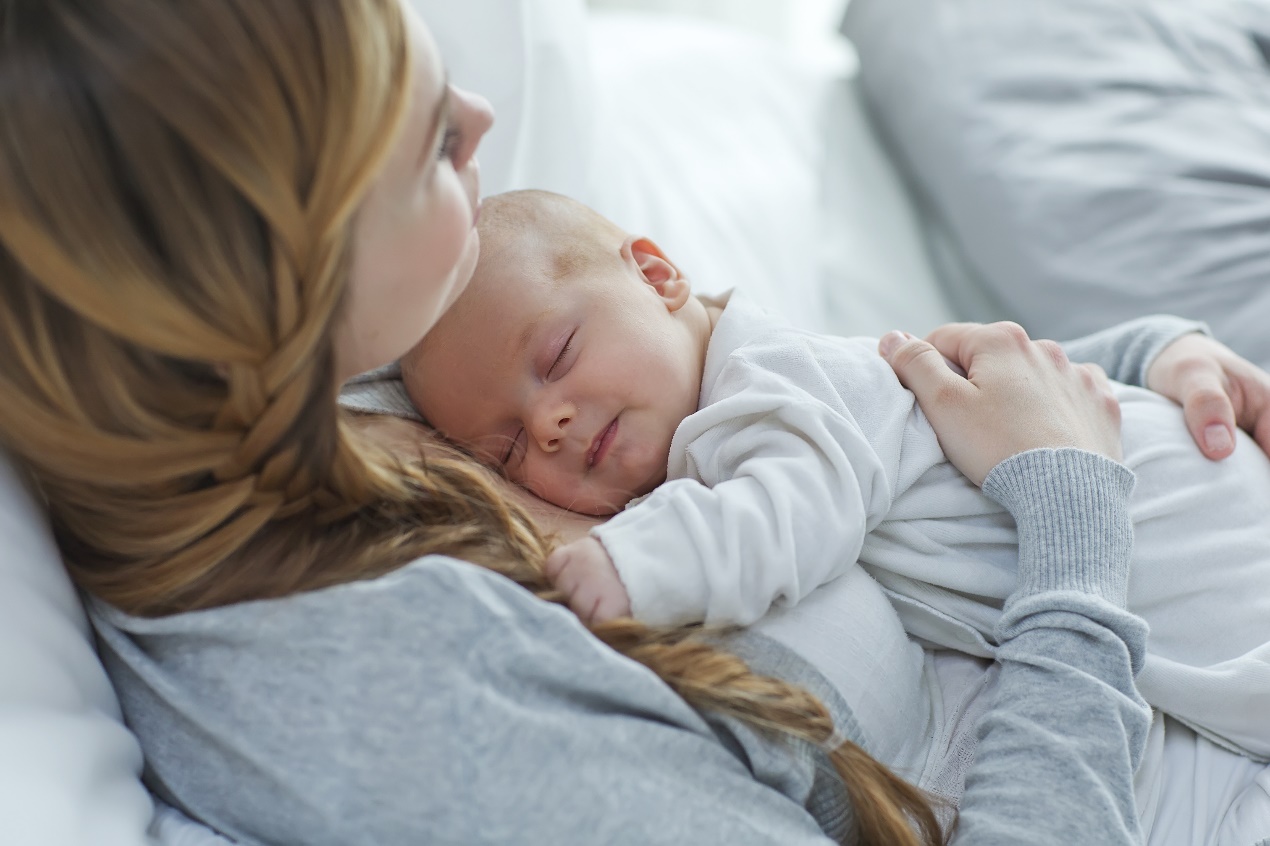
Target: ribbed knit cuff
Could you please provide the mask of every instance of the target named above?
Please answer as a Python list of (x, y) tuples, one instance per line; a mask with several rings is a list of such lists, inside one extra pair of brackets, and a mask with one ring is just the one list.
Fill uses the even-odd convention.
[(1160, 353), (1168, 346), (1185, 335), (1198, 333), (1211, 337), (1212, 333), (1207, 324), (1168, 315), (1161, 315), (1146, 319), (1149, 329), (1137, 343), (1143, 348), (1140, 357), (1141, 363), (1135, 374), (1135, 380), (1120, 379), (1130, 384), (1146, 387), (1148, 370)]
[(1205, 324), (1168, 315), (1153, 315), (1126, 322), (1087, 336), (1065, 342), (1063, 346), (1072, 361), (1099, 363), (1113, 380), (1145, 388), (1147, 370), (1162, 350), (1181, 336), (1192, 333), (1211, 334)]
[(1129, 499), (1136, 481), (1134, 474), (1124, 466), (1101, 455), (1074, 448), (1029, 450), (1001, 462), (988, 474), (983, 486), (984, 492), (1008, 509), (1018, 525), (1019, 549), (1019, 585), (1012, 599), (1049, 591), (1074, 590), (1099, 596), (1121, 608), (1125, 604), (1134, 533), (1129, 514)]

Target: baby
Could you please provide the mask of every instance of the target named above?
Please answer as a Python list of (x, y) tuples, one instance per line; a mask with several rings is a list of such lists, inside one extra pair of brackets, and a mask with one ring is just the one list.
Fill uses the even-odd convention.
[[(596, 619), (629, 612), (648, 623), (750, 624), (775, 602), (794, 603), (859, 561), (884, 588), (910, 633), (936, 646), (987, 657), (1002, 602), (1013, 590), (1018, 537), (1011, 516), (948, 463), (929, 424), (870, 339), (832, 337), (781, 326), (735, 294), (725, 302), (696, 297), (678, 268), (648, 239), (631, 235), (580, 203), (542, 192), (516, 192), (487, 200), (480, 219), (481, 257), (469, 289), (401, 365), (406, 388), (420, 412), (437, 429), (550, 503), (590, 514), (615, 516), (585, 539), (558, 550), (549, 567), (559, 587)], [(1119, 385), (1125, 462), (1139, 477), (1134, 497), (1135, 563), (1127, 603), (1151, 625), (1150, 653), (1138, 680), (1144, 698), (1225, 746), (1263, 760), (1270, 755), (1270, 461), (1246, 438), (1232, 459), (1213, 463), (1198, 453), (1176, 405), (1146, 390)]]

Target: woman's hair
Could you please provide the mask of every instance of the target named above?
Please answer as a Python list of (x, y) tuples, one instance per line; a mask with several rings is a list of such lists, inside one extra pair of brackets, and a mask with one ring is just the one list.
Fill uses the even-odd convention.
[[(495, 570), (547, 599), (560, 601), (540, 572), (548, 545), (525, 513), (502, 496), (495, 480), (464, 456), (435, 444), (422, 462), (404, 465), (365, 439), (338, 406), (332, 342), (348, 278), (354, 213), (390, 147), (407, 106), (411, 56), (399, 0), (0, 0), (0, 443), (20, 459), (44, 496), (59, 545), (78, 585), (134, 615), (159, 615), (287, 594), (379, 575), (432, 552), (454, 555)], [(691, 705), (819, 744), (833, 735), (832, 719), (819, 701), (799, 688), (758, 675), (686, 630), (654, 631), (629, 620), (593, 629), (611, 647), (651, 668)], [(925, 798), (848, 742), (831, 754), (855, 807), (861, 843), (935, 844), (940, 832)]]

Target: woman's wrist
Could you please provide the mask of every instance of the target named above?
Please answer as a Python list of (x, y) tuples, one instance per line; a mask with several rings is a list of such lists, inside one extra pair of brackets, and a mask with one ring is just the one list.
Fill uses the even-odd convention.
[(1129, 514), (1129, 501), (1136, 479), (1127, 467), (1098, 454), (1074, 448), (1028, 450), (999, 463), (986, 477), (982, 490), (1010, 511), (1018, 528), (1019, 554), (1019, 584), (1012, 599), (1048, 591), (1079, 591), (1100, 597), (1122, 608), (1125, 603), (1134, 533)]

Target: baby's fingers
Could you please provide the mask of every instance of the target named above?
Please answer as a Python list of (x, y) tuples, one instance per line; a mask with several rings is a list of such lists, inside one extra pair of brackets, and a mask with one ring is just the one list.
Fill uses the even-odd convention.
[(558, 587), (557, 580), (562, 570), (566, 567), (570, 557), (568, 545), (556, 548), (548, 555), (544, 563), (543, 570), (544, 574), (550, 582)]

